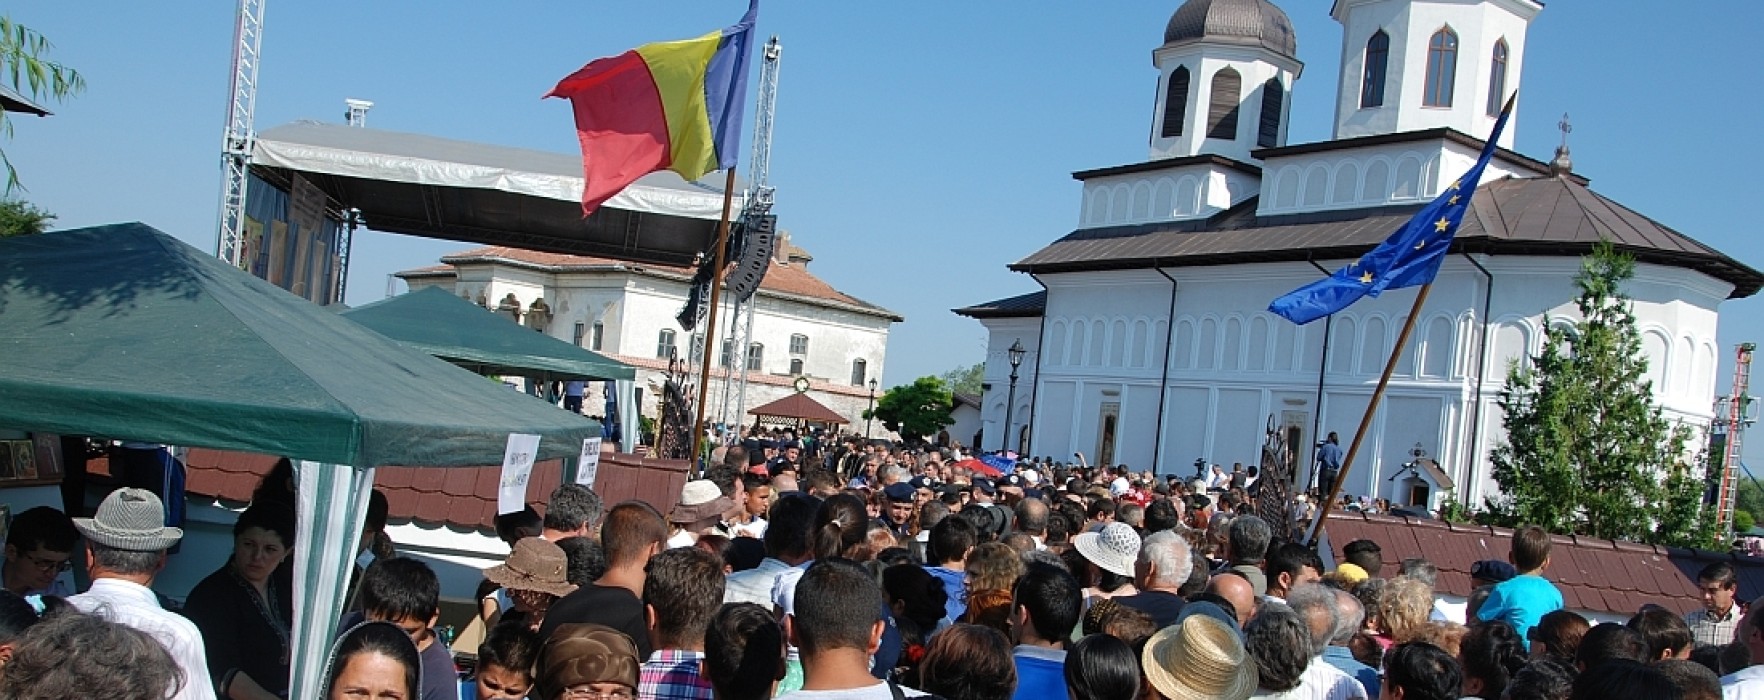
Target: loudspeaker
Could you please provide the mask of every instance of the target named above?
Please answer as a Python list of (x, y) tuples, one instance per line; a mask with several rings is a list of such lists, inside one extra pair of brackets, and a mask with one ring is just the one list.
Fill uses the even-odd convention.
[(776, 216), (764, 215), (753, 218), (744, 228), (745, 239), (740, 247), (737, 259), (725, 282), (724, 293), (737, 302), (746, 302), (759, 287), (771, 264), (776, 245)]

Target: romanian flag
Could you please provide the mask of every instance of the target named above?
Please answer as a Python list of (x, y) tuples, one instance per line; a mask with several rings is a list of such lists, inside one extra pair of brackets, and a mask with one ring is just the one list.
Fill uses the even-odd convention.
[(642, 176), (660, 170), (672, 170), (690, 182), (711, 171), (735, 168), (740, 141), (751, 42), (759, 0), (751, 0), (749, 9), (736, 25), (692, 39), (647, 44), (613, 57), (597, 59), (560, 81), (546, 97), (564, 97), (571, 101), (584, 159), (585, 179), (583, 198), (584, 216)]

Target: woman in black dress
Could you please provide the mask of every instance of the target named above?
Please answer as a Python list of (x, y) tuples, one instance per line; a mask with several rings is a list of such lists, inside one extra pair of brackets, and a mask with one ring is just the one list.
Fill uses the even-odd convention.
[(287, 697), (292, 609), (291, 591), (273, 575), (290, 552), (295, 532), (294, 513), (286, 505), (272, 502), (254, 505), (239, 516), (234, 528), (235, 548), (225, 565), (198, 584), (190, 594), (184, 611), (202, 632), (211, 679), (189, 679), (189, 682), (211, 681), (219, 698), (237, 700), (275, 700)]

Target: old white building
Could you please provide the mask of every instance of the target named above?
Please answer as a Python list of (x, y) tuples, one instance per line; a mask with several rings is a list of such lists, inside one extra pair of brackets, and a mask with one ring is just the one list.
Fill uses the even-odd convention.
[[(1344, 28), (1333, 141), (1295, 145), (1285, 142), (1293, 85), (1302, 71), (1289, 18), (1269, 0), (1189, 0), (1175, 11), (1152, 58), (1161, 80), (1147, 161), (1075, 173), (1083, 186), (1075, 230), (1010, 267), (1031, 276), (1046, 290), (956, 310), (983, 323), (990, 335), (983, 423), (989, 450), (1008, 427), (1012, 448), (1063, 460), (1080, 451), (1092, 460), (1187, 475), (1196, 461), (1254, 463), (1270, 420), (1307, 461), (1310, 447), (1331, 430), (1349, 442), (1416, 293), (1399, 289), (1299, 327), (1265, 311), (1270, 301), (1351, 261), (1383, 239), (1473, 163), (1506, 95), (1520, 87), (1527, 26), (1543, 8), (1532, 0), (1335, 0), (1331, 13)], [(1457, 486), (1453, 494), (1438, 482), (1418, 498), (1435, 507), (1446, 496), (1477, 503), (1494, 489), (1486, 459), (1503, 437), (1496, 400), (1510, 362), (1538, 351), (1544, 329), (1575, 317), (1573, 277), (1593, 243), (1608, 239), (1641, 263), (1626, 290), (1634, 299), (1657, 400), (1670, 417), (1703, 427), (1711, 420), (1719, 303), (1757, 293), (1764, 275), (1590, 189), (1562, 151), (1548, 163), (1500, 148), (1482, 180), (1344, 490), (1411, 502), (1413, 485), (1393, 477), (1418, 445)], [(1010, 410), (1007, 347), (1019, 340), (1028, 351)], [(1510, 146), (1516, 118), (1499, 142)]]
[[(685, 333), (675, 319), (684, 304), (692, 271), (688, 269), (502, 247), (484, 247), (442, 257), (442, 265), (397, 273), (413, 290), (439, 285), (489, 308), (505, 308), (511, 295), (523, 323), (638, 368), (637, 401), (642, 415), (658, 417), (658, 399), (671, 356), (684, 359), (701, 341)], [(726, 303), (717, 324), (723, 355), (711, 374), (706, 421), (753, 424), (746, 410), (792, 394), (804, 377), (811, 397), (845, 417), (858, 432), (864, 428), (862, 416), (883, 373), (890, 325), (903, 320), (898, 314), (840, 292), (808, 271), (812, 256), (790, 242), (786, 233), (757, 294), (750, 342), (738, 358), (727, 345), (732, 324), (746, 322), (746, 313), (732, 319)], [(741, 365), (729, 361), (745, 362), (749, 374), (745, 406), (737, 406)], [(600, 387), (590, 386), (585, 413), (600, 414)]]

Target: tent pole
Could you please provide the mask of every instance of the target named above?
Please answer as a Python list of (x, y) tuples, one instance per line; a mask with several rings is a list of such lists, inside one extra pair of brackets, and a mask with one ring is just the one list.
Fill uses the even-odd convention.
[[(1304, 542), (1308, 545), (1315, 543), (1322, 525), (1336, 501), (1374, 416), (1392, 375), (1432, 286), (1430, 281), (1419, 288), (1408, 316), (1398, 336), (1379, 381), (1373, 393), (1336, 478), (1310, 527)], [(1378, 572), (1368, 572), (1374, 575)]]
[(375, 469), (306, 461), (296, 462), (297, 515), (295, 544), (294, 615), (290, 698), (321, 698), (325, 664), (347, 601), (347, 585), (351, 578), (375, 473)]
[[(735, 179), (735, 168), (726, 170), (726, 179), (722, 211), (714, 253), (714, 270), (706, 325), (702, 335), (705, 345), (701, 354), (702, 361), (699, 382), (698, 400), (695, 407), (695, 419), (689, 460), (696, 465), (704, 439), (704, 420), (710, 370), (713, 361), (711, 350), (718, 340), (715, 330), (726, 261), (725, 256), (729, 234)], [(746, 353), (741, 353), (744, 361)], [(732, 356), (736, 350), (731, 348)]]

